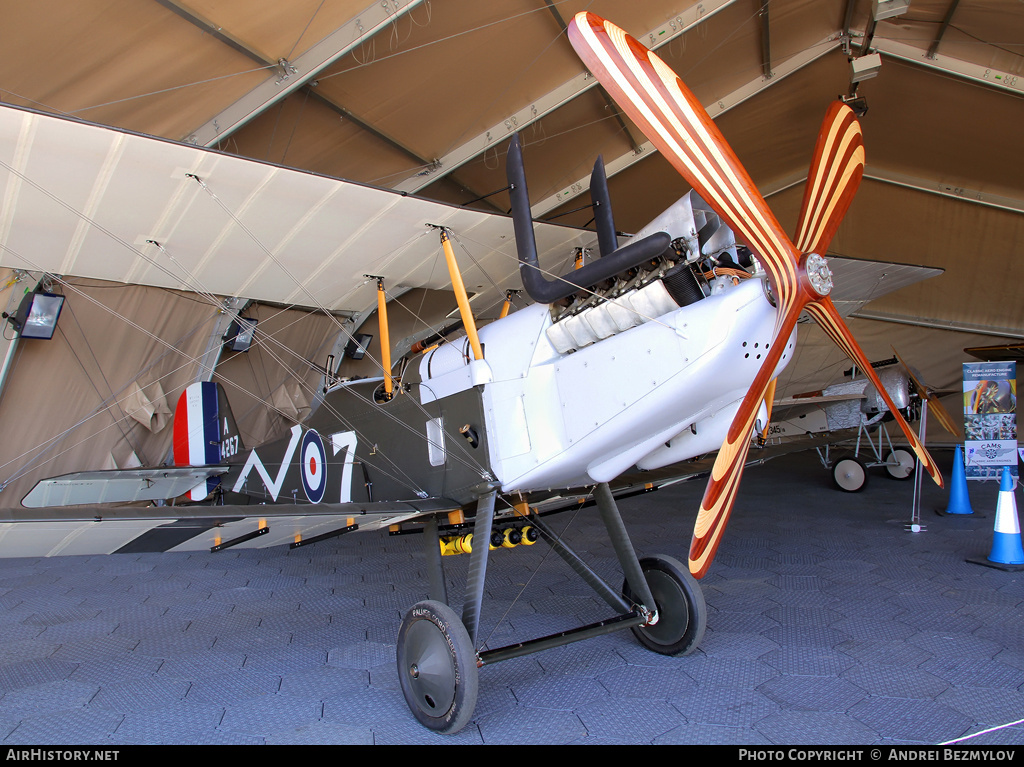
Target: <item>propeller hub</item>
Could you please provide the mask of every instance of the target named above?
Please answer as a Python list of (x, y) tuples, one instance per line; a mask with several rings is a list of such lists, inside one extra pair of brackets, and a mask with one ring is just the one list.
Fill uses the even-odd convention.
[(811, 253), (806, 256), (804, 266), (808, 281), (811, 287), (818, 295), (823, 296), (829, 295), (833, 287), (833, 275), (828, 266), (825, 258), (815, 253)]

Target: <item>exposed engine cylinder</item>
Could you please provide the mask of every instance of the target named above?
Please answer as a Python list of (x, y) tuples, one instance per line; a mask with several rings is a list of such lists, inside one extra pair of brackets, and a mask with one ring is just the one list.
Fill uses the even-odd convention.
[(663, 279), (665, 287), (672, 298), (680, 307), (689, 305), (703, 298), (704, 294), (693, 270), (684, 264), (679, 264), (667, 272)]
[(670, 294), (662, 280), (656, 280), (640, 288), (593, 306), (560, 320), (547, 329), (547, 335), (554, 347), (563, 354), (580, 348), (664, 315), (680, 307)]
[(589, 297), (581, 291), (567, 308), (556, 310), (553, 325), (546, 331), (552, 344), (561, 354), (572, 352), (701, 300), (712, 291), (706, 277), (718, 267), (727, 267), (738, 272), (748, 271), (739, 264), (735, 236), (702, 199), (691, 191), (634, 236), (638, 240), (651, 236), (651, 232), (663, 232), (674, 238), (667, 252), (635, 268), (618, 273), (611, 286), (591, 286)]

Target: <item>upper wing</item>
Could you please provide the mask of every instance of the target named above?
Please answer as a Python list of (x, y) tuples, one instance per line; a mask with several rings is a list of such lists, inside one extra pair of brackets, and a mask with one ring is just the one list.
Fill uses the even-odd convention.
[[(519, 285), (519, 266), (510, 218), (260, 162), (189, 145), (0, 105), (0, 188), (5, 194), (0, 222), (0, 266), (333, 310), (362, 309), (374, 302), (375, 285), (364, 277), (367, 273), (385, 277), (390, 285), (444, 289), (450, 285), (446, 270), (433, 268), (440, 242), (429, 224), (449, 227), (482, 254), (476, 266), (467, 265), (463, 279), (501, 297), (491, 280), (505, 289)], [(536, 228), (541, 265), (562, 261), (574, 246), (589, 245), (594, 234), (563, 226), (540, 223)]]

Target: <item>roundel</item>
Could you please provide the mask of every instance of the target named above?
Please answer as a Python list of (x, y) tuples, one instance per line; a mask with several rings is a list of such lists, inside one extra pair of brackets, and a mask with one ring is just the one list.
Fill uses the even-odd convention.
[(316, 431), (311, 429), (306, 432), (302, 441), (300, 455), (302, 467), (302, 483), (307, 499), (312, 503), (319, 503), (323, 499), (326, 487), (326, 455), (322, 439)]

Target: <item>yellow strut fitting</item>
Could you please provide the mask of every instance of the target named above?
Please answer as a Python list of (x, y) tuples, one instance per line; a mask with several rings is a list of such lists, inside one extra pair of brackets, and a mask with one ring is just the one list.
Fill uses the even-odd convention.
[(512, 298), (521, 291), (509, 289), (505, 293), (505, 299), (499, 315), (499, 319), (506, 317), (510, 311)]
[(761, 434), (762, 439), (766, 440), (771, 420), (774, 399), (777, 383), (777, 378), (771, 381), (765, 393), (764, 402), (766, 406), (767, 416), (766, 422)]
[(382, 364), (384, 371), (384, 383), (386, 396), (390, 399), (393, 394), (394, 385), (391, 375), (391, 355), (385, 291), (382, 277), (377, 277), (377, 290), (378, 318)]
[(483, 354), (474, 319), (468, 299), (467, 293), (456, 261), (447, 230), (442, 228), (440, 232), (441, 243), (444, 250), (450, 277), (457, 301), (462, 321), (472, 348), (475, 360), (483, 360)]
[(526, 501), (518, 501), (513, 506), (516, 516), (527, 517), (530, 515), (531, 511), (530, 507)]
[(464, 513), (460, 508), (452, 511), (448, 512), (448, 523), (452, 525), (465, 524), (465, 517)]

